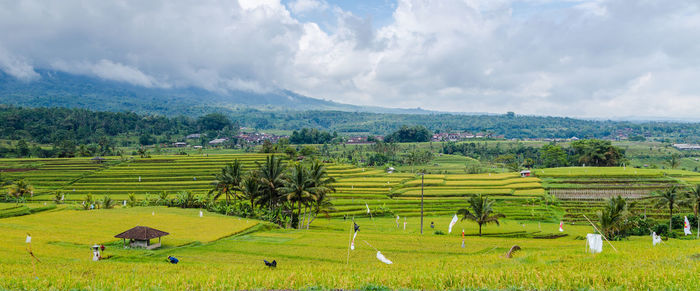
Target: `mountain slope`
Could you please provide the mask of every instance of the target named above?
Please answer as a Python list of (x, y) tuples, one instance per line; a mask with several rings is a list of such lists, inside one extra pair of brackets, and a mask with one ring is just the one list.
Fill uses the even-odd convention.
[(402, 113), (423, 114), (431, 112), (419, 109), (398, 109), (350, 105), (307, 97), (286, 90), (268, 93), (258, 93), (242, 91), (232, 91), (225, 93), (218, 93), (196, 88), (148, 88), (107, 80), (55, 71), (39, 70), (40, 78), (30, 82), (19, 80), (0, 71), (0, 103), (32, 107), (55, 107), (81, 108), (104, 111), (131, 111), (142, 113), (169, 115), (184, 115), (195, 116), (214, 111), (228, 111), (242, 107), (252, 107), (262, 109), (306, 110), (321, 110), (356, 111), (382, 113)]

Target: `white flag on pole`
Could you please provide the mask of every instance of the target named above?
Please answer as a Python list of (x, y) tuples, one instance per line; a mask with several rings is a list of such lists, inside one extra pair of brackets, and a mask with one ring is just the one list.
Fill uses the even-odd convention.
[(28, 234), (26, 238), (26, 243), (29, 243), (27, 244), (31, 243), (32, 237)]
[(370, 212), (371, 214), (370, 209), (367, 203), (366, 204), (367, 213), (370, 214)]
[(560, 221), (559, 230), (561, 232), (565, 231), (563, 229), (563, 221)]
[(657, 244), (661, 243), (662, 240), (661, 237), (654, 232), (653, 232), (652, 236), (652, 240), (653, 246), (657, 245)]
[(386, 264), (392, 264), (392, 261), (388, 260), (380, 251), (377, 251), (376, 257), (381, 261)]
[(200, 209), (199, 213), (199, 217), (203, 217), (203, 213)]
[(684, 231), (685, 235), (692, 235), (692, 233), (690, 229), (690, 225), (687, 216), (684, 216)]
[(355, 250), (354, 241), (359, 231), (359, 225), (358, 225), (355, 223), (353, 223), (354, 233), (351, 241), (351, 245), (350, 246), (351, 250)]
[(451, 233), (452, 227), (456, 224), (458, 220), (458, 216), (455, 214), (451, 221), (449, 225), (448, 232), (448, 234)]

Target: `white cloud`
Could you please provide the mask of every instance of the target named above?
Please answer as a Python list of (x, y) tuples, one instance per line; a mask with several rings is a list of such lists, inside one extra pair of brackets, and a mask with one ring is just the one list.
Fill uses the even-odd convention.
[(161, 87), (166, 88), (170, 86), (168, 84), (160, 83), (152, 77), (145, 74), (138, 69), (108, 60), (103, 59), (95, 63), (68, 63), (64, 61), (58, 61), (52, 64), (52, 69), (60, 70), (71, 73), (96, 76), (102, 79), (128, 83), (134, 85), (146, 87)]
[[(698, 116), (699, 106), (682, 106), (700, 101), (700, 62), (699, 29), (700, 3), (690, 0), (664, 1), (608, 0), (498, 0), (399, 0), (390, 20), (382, 19), (382, 27), (375, 27), (373, 18), (343, 10), (331, 1), (315, 0), (298, 0), (282, 4), (279, 0), (125, 1), (118, 2), (69, 0), (58, 2), (22, 0), (0, 2), (0, 31), (12, 31), (0, 35), (0, 70), (26, 80), (38, 77), (34, 68), (51, 68), (149, 87), (177, 87), (194, 86), (214, 91), (243, 90), (261, 92), (284, 88), (314, 97), (355, 104), (426, 108), (436, 110), (494, 112), (514, 111), (525, 114), (566, 115), (588, 117), (607, 117), (619, 115)], [(316, 23), (299, 20), (296, 15), (321, 11), (336, 18), (334, 23)]]
[(26, 62), (23, 58), (15, 56), (6, 51), (0, 46), (0, 69), (6, 73), (18, 79), (26, 81), (30, 81), (38, 78), (39, 76), (34, 70), (32, 66)]
[(329, 5), (325, 1), (313, 0), (298, 0), (291, 2), (287, 5), (291, 11), (296, 14), (303, 14), (312, 11), (322, 11), (328, 9)]

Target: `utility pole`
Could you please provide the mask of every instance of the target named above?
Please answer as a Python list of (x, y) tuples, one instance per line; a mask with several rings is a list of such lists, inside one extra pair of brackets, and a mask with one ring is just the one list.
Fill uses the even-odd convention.
[(424, 194), (423, 196), (424, 190), (424, 172), (421, 172), (422, 177), (421, 178), (421, 234), (423, 234), (423, 224), (424, 206)]

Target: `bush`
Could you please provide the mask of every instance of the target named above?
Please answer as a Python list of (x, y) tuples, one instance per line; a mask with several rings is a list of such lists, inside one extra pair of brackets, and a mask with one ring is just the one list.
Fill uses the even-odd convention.
[[(672, 223), (673, 229), (683, 229), (684, 225), (684, 215), (677, 214), (672, 217), (671, 221)], [(692, 230), (693, 226), (692, 228), (693, 225), (697, 225), (697, 221), (696, 217), (692, 214), (687, 216)]]
[(101, 201), (102, 207), (104, 209), (110, 209), (114, 207), (115, 203), (115, 202), (110, 196), (106, 195)]
[[(648, 235), (652, 232), (659, 223), (655, 220), (650, 218), (646, 218), (641, 215), (632, 216), (629, 220), (633, 227), (629, 230), (628, 235), (637, 235), (641, 236)], [(659, 232), (656, 233), (659, 234)]]

